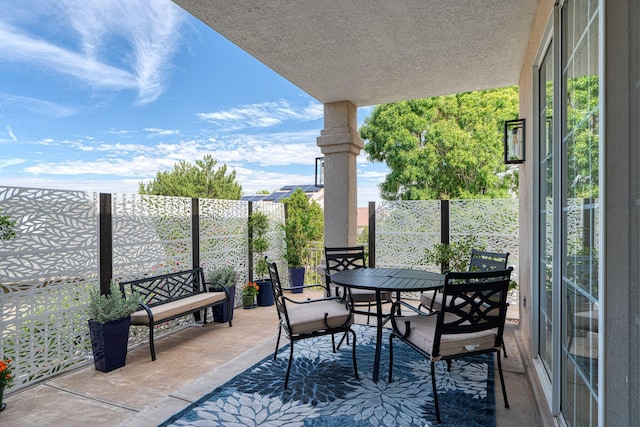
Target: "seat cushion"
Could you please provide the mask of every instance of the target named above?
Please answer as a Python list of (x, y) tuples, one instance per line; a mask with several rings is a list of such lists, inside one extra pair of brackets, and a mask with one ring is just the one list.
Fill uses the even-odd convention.
[[(375, 303), (376, 299), (376, 295), (375, 291), (363, 289), (352, 288), (351, 293), (354, 303), (366, 303), (370, 302)], [(341, 286), (336, 286), (333, 291), (335, 295), (342, 297), (344, 296), (345, 288)], [(390, 292), (381, 292), (381, 298), (383, 302), (390, 301)]]
[[(431, 308), (435, 311), (440, 311), (442, 307), (442, 300), (443, 294), (440, 292), (435, 292), (435, 296), (433, 291), (430, 291), (421, 293), (420, 298), (421, 305), (427, 308)], [(432, 305), (433, 302), (433, 307)]]
[[(287, 304), (287, 310), (292, 334), (296, 335), (310, 332), (326, 330), (325, 317), (325, 313), (328, 313), (327, 322), (330, 328), (338, 328), (344, 325), (350, 317), (350, 312), (345, 305), (334, 300), (328, 300), (324, 301), (317, 301), (301, 304)], [(353, 324), (353, 316), (347, 324), (349, 325)]]
[(410, 321), (410, 335), (406, 340), (432, 355), (432, 360), (435, 361), (439, 360), (443, 357), (455, 355), (461, 355), (477, 351), (487, 350), (495, 347), (497, 331), (493, 329), (470, 333), (442, 335), (439, 354), (435, 355), (432, 354), (437, 320), (437, 316), (434, 315), (430, 316), (414, 316), (402, 318), (396, 318), (396, 323), (398, 331), (404, 335), (406, 328), (404, 322), (406, 320)]
[[(186, 298), (160, 305), (151, 308), (155, 324), (159, 321), (177, 316), (182, 313), (197, 310), (227, 299), (225, 292), (208, 292), (190, 296)], [(131, 315), (131, 325), (145, 325), (150, 323), (147, 312), (143, 309), (135, 312)]]

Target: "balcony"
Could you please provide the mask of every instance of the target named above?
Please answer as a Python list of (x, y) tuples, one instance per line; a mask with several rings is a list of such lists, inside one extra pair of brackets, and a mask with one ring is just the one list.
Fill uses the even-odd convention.
[[(236, 309), (233, 326), (215, 323), (202, 327), (197, 325), (186, 327), (156, 341), (158, 360), (151, 362), (147, 345), (139, 345), (129, 351), (126, 367), (104, 374), (89, 366), (51, 379), (4, 398), (9, 407), (0, 415), (3, 424), (9, 425), (122, 426), (155, 426), (273, 352), (277, 330), (277, 317), (274, 306), (248, 310)], [(511, 408), (504, 409), (499, 391), (496, 396), (497, 426), (517, 425), (522, 427), (546, 425), (535, 404), (535, 398), (527, 378), (527, 368), (520, 354), (517, 323), (510, 322), (504, 335), (510, 356), (502, 361)], [(306, 291), (297, 298), (311, 297), (321, 291)], [(366, 323), (366, 318), (358, 318), (360, 323)]]

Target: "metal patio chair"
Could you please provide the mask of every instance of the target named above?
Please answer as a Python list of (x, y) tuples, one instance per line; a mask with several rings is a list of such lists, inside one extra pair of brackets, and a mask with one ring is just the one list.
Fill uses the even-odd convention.
[(344, 300), (338, 297), (329, 297), (311, 300), (295, 301), (283, 295), (283, 291), (276, 263), (268, 261), (268, 269), (271, 280), (275, 303), (279, 319), (279, 327), (277, 340), (273, 358), (276, 359), (281, 336), (283, 329), (290, 342), (290, 352), (284, 387), (287, 388), (293, 359), (294, 343), (303, 339), (327, 335), (331, 335), (333, 352), (336, 353), (334, 334), (338, 333), (351, 334), (353, 339), (352, 354), (355, 378), (359, 379), (356, 360), (356, 336), (351, 326), (354, 322), (354, 317), (349, 304)]
[[(325, 256), (326, 268), (325, 272), (326, 286), (328, 296), (334, 295), (341, 296), (350, 302), (354, 313), (367, 315), (367, 324), (369, 324), (372, 311), (372, 307), (376, 302), (376, 294), (374, 291), (357, 289), (347, 289), (331, 282), (331, 274), (345, 270), (350, 270), (360, 268), (366, 268), (364, 252), (364, 246), (354, 246), (352, 247), (325, 247)], [(383, 302), (391, 302), (391, 294), (383, 291), (382, 296)], [(367, 307), (367, 311), (360, 311), (356, 309), (358, 307)]]
[[(435, 363), (441, 360), (448, 361), (448, 370), (452, 369), (450, 361), (456, 358), (487, 353), (496, 353), (497, 363), (505, 407), (509, 407), (501, 363), (501, 350), (503, 346), (503, 333), (505, 324), (507, 307), (507, 296), (512, 268), (506, 270), (497, 270), (485, 272), (454, 272), (446, 274), (444, 288), (442, 293), (444, 303), (440, 311), (426, 313), (402, 301), (394, 302), (391, 312), (392, 331), (389, 340), (389, 384), (393, 378), (393, 339), (398, 338), (420, 354), (429, 359), (434, 400), (437, 420), (441, 422), (435, 374)], [(415, 315), (402, 317), (395, 314), (401, 305), (413, 311)]]

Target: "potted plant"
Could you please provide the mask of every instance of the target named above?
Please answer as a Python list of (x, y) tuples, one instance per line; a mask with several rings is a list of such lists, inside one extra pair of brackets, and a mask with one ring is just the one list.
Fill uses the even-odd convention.
[(90, 294), (90, 300), (88, 312), (90, 317), (88, 321), (96, 371), (108, 372), (121, 367), (125, 365), (131, 314), (137, 311), (142, 301), (141, 295), (135, 294), (125, 299), (117, 283), (111, 282), (110, 293), (102, 296), (97, 289), (91, 289)]
[(475, 248), (482, 250), (485, 246), (478, 246), (476, 237), (470, 237), (463, 241), (452, 243), (438, 243), (431, 248), (426, 250), (425, 257), (426, 264), (434, 264), (440, 267), (440, 270), (443, 275), (446, 271), (467, 271), (472, 249)]
[(323, 221), (322, 210), (316, 202), (310, 202), (302, 189), (299, 188), (294, 191), (290, 197), (283, 200), (287, 208), (287, 218), (284, 226), (286, 249), (285, 258), (289, 267), (290, 281), (294, 293), (301, 293), (303, 290), (305, 267), (304, 269), (304, 262), (307, 258), (308, 246), (309, 242), (314, 239), (321, 239), (323, 232)]
[(225, 267), (212, 271), (207, 277), (208, 282), (224, 286), (229, 292), (229, 297), (232, 302), (231, 304), (226, 304), (215, 306), (213, 309), (214, 322), (225, 323), (233, 319), (233, 311), (235, 304), (235, 300), (236, 286), (238, 278), (238, 274), (232, 266), (225, 266)]
[(270, 306), (274, 304), (274, 300), (271, 283), (268, 277), (268, 267), (265, 257), (269, 244), (267, 237), (267, 233), (269, 228), (269, 221), (267, 215), (262, 212), (256, 211), (251, 214), (249, 218), (249, 225), (250, 247), (256, 259), (254, 266), (254, 270), (259, 290), (257, 297), (257, 304), (260, 306)]
[(256, 307), (256, 297), (259, 291), (259, 285), (255, 282), (249, 281), (245, 286), (242, 291), (243, 308), (248, 309)]
[(14, 377), (12, 374), (12, 369), (10, 365), (12, 361), (9, 357), (8, 359), (4, 360), (0, 360), (0, 412), (6, 408), (6, 403), (3, 402), (4, 390), (9, 387), (13, 384)]

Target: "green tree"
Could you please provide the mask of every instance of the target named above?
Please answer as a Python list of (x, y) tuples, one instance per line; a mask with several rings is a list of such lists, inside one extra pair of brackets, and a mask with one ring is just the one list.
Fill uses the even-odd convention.
[(16, 234), (14, 228), (16, 226), (16, 222), (12, 220), (8, 215), (0, 215), (0, 240), (9, 240), (16, 237)]
[(155, 179), (148, 183), (139, 183), (139, 194), (185, 197), (190, 197), (239, 200), (242, 192), (242, 188), (236, 179), (235, 171), (227, 172), (227, 165), (225, 164), (216, 169), (217, 161), (210, 155), (205, 155), (203, 160), (197, 160), (195, 165), (185, 161), (177, 162), (171, 171), (157, 172)]
[(389, 166), (390, 172), (381, 186), (381, 197), (386, 200), (415, 200), (493, 197), (507, 197), (511, 191), (517, 191), (517, 174), (506, 173), (507, 169), (503, 162), (503, 137), (504, 121), (518, 117), (518, 93), (517, 86), (492, 90), (480, 91), (379, 105), (365, 121), (360, 130), (361, 137), (366, 140), (365, 149), (371, 161), (384, 162)]
[(308, 250), (308, 242), (316, 240), (322, 240), (324, 231), (323, 227), (324, 223), (323, 211), (317, 202), (310, 200), (302, 189), (298, 188), (287, 198), (283, 200), (287, 208), (287, 217), (285, 227), (285, 234), (286, 252), (285, 256), (289, 267), (302, 267)]

